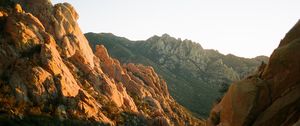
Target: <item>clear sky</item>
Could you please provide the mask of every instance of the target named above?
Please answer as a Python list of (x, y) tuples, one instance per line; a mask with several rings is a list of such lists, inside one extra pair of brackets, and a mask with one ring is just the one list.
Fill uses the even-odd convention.
[(269, 56), (278, 45), (280, 41), (288, 31), (300, 18), (300, 0), (52, 0), (52, 3), (65, 2), (71, 3), (75, 8), (79, 14), (79, 24), (84, 32), (109, 32), (119, 36), (125, 37), (132, 40), (144, 40), (154, 35), (161, 35), (165, 33), (177, 38), (188, 39), (201, 44), (204, 48), (211, 49), (215, 49), (224, 54), (230, 53), (239, 56), (247, 57), (251, 58), (260, 55), (265, 55)]

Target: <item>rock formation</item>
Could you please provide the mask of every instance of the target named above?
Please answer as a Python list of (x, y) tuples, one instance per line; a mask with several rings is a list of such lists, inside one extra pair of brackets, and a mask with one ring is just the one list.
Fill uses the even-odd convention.
[(262, 64), (259, 70), (256, 74), (250, 76), (245, 79), (231, 85), (221, 102), (212, 109), (210, 117), (208, 120), (208, 124), (212, 125), (229, 126), (264, 126), (268, 125), (277, 126), (296, 126), (300, 125), (300, 74), (300, 20), (287, 34), (285, 37), (280, 43), (279, 47), (275, 50), (271, 56), (268, 64)]
[(33, 124), (42, 125), (47, 122), (56, 125), (62, 124), (71, 125), (153, 125), (157, 126), (188, 125), (203, 125), (202, 121), (194, 117), (174, 100), (169, 94), (165, 81), (156, 74), (153, 68), (141, 65), (129, 64), (120, 65), (119, 61), (110, 57), (105, 47), (100, 45), (96, 46), (95, 55), (92, 51), (88, 42), (78, 26), (76, 21), (79, 17), (73, 7), (67, 3), (52, 5), (49, 0), (7, 0), (1, 1), (0, 14), (0, 106), (1, 116), (0, 121), (4, 124), (8, 125)]
[(131, 41), (125, 38), (115, 36), (108, 33), (102, 33), (98, 34), (92, 33), (85, 34), (91, 45), (94, 49), (96, 44), (103, 44), (108, 49), (112, 57), (119, 59), (123, 63), (138, 63), (151, 66), (166, 80), (171, 94), (175, 99), (177, 101), (198, 115), (204, 117), (208, 116), (212, 105), (218, 98), (222, 96), (229, 84), (234, 81), (244, 78), (248, 74), (254, 72), (256, 68), (260, 65), (262, 61), (267, 62), (268, 58), (264, 56), (260, 56), (252, 59), (243, 58), (232, 55), (224, 55), (214, 50), (205, 49), (204, 50), (200, 44), (187, 40), (176, 39), (166, 34), (160, 36), (154, 36), (144, 41)]
[[(183, 126), (188, 125), (195, 126), (204, 125), (204, 121), (194, 117), (183, 107), (177, 103), (169, 93), (167, 84), (155, 71), (156, 63), (149, 61), (154, 67), (130, 63), (122, 64), (117, 60), (109, 56), (108, 52), (103, 45), (95, 45), (94, 54), (87, 40), (80, 30), (76, 21), (79, 17), (73, 7), (67, 3), (52, 5), (49, 0), (0, 0), (0, 119), (1, 125), (45, 125), (45, 123), (52, 125), (105, 125), (156, 126)], [(288, 126), (299, 125), (300, 121), (300, 94), (299, 79), (300, 71), (300, 35), (300, 20), (287, 34), (278, 47), (271, 56), (268, 64), (262, 63), (256, 73), (231, 85), (228, 91), (219, 103), (214, 106), (208, 119), (206, 125), (239, 126), (283, 125)], [(204, 70), (209, 69), (217, 75), (220, 71), (229, 73), (221, 77), (238, 79), (245, 74), (243, 70), (247, 65), (237, 65), (250, 59), (237, 58), (236, 62), (230, 63), (229, 60), (235, 59), (233, 55), (223, 56), (214, 51), (204, 51), (200, 45), (194, 46), (188, 39), (172, 45), (166, 43), (175, 40), (167, 35), (160, 37), (155, 36), (147, 41), (154, 43), (146, 46), (141, 42), (137, 42), (137, 47), (149, 48), (154, 52), (165, 55), (170, 54), (170, 59), (156, 59), (170, 68), (178, 68), (169, 62), (179, 60), (184, 64), (192, 67), (185, 70), (199, 69)], [(201, 58), (197, 56), (203, 54), (196, 51), (202, 50), (206, 56)], [(118, 46), (125, 50), (125, 54), (131, 52), (123, 46)], [(198, 66), (197, 62), (203, 62), (206, 66)], [(150, 59), (139, 55), (139, 59), (149, 60)], [(182, 57), (192, 58), (187, 62)], [(169, 73), (173, 70), (160, 69)], [(257, 62), (251, 62), (254, 67)], [(193, 76), (195, 74), (187, 74)]]

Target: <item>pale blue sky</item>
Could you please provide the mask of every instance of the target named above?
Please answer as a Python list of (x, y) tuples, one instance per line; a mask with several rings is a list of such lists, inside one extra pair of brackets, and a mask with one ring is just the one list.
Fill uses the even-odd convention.
[(265, 55), (269, 56), (278, 45), (280, 41), (292, 26), (297, 22), (300, 17), (300, 0), (211, 0), (52, 0), (53, 3), (64, 2), (71, 3), (75, 8), (79, 14), (79, 24), (84, 32), (109, 32), (119, 36), (125, 37), (134, 40), (144, 40), (154, 35), (160, 35), (166, 33), (174, 37), (184, 39), (189, 39), (195, 42), (199, 42), (204, 48), (215, 49), (224, 54), (231, 53), (238, 56), (249, 57), (254, 57), (260, 55)]

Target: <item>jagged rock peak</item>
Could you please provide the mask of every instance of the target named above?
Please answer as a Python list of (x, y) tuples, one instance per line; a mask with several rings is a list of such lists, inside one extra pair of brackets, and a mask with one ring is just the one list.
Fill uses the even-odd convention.
[(152, 49), (154, 49), (162, 53), (176, 53), (180, 52), (182, 55), (183, 56), (190, 55), (194, 55), (198, 52), (204, 49), (202, 47), (199, 43), (196, 43), (186, 39), (182, 41), (180, 38), (177, 39), (167, 34), (163, 34), (161, 37), (157, 36), (156, 35), (148, 39), (147, 40), (146, 46), (148, 46)]
[(173, 44), (178, 42), (188, 44), (188, 45), (190, 44), (199, 46), (199, 48), (203, 49), (201, 45), (198, 43), (190, 41), (192, 40), (184, 39), (182, 42), (181, 38), (177, 38), (177, 39), (173, 37), (166, 33), (165, 33), (160, 37), (156, 35), (153, 36), (146, 41), (152, 40), (156, 40), (160, 39), (164, 41), (165, 42), (170, 43), (168, 44)]
[(170, 38), (171, 36), (166, 33), (164, 33), (164, 35), (163, 33), (161, 37), (164, 38)]

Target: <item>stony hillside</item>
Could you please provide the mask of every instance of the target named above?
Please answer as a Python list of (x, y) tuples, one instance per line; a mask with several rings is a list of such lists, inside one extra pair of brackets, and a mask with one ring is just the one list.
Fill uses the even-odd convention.
[(149, 66), (138, 65), (130, 63), (122, 65), (117, 60), (110, 57), (105, 47), (101, 45), (95, 46), (95, 52), (92, 51), (85, 37), (82, 33), (76, 21), (79, 17), (73, 7), (67, 3), (52, 5), (49, 0), (0, 0), (0, 15), (0, 123), (5, 125), (89, 125), (148, 126), (165, 126), (202, 125), (202, 121), (193, 117), (188, 111), (177, 103), (169, 94), (166, 82), (156, 74), (154, 69)]
[(273, 53), (268, 64), (262, 64), (256, 73), (240, 81), (233, 83), (219, 104), (216, 104), (212, 110), (208, 121), (208, 125), (217, 126), (215, 125), (222, 126), (300, 126), (300, 49), (300, 20), (298, 23), (286, 34), (285, 38), (281, 41), (279, 46)]
[(246, 75), (255, 71), (262, 61), (267, 62), (268, 58), (269, 57), (261, 56), (251, 59), (239, 57), (230, 54), (228, 55), (224, 55), (215, 50), (203, 49), (200, 44), (187, 40), (176, 39), (166, 34), (159, 36), (154, 36), (144, 41), (131, 41), (125, 38), (119, 37), (109, 33), (102, 33), (98, 34), (92, 33), (87, 33), (85, 35), (94, 49), (96, 44), (103, 44), (109, 51), (112, 57), (119, 59), (123, 63), (128, 63), (130, 62), (153, 66), (156, 71), (166, 80), (171, 94), (177, 101), (198, 115), (204, 117), (208, 116), (212, 105), (218, 98), (222, 96), (229, 84), (234, 81), (242, 79)]

